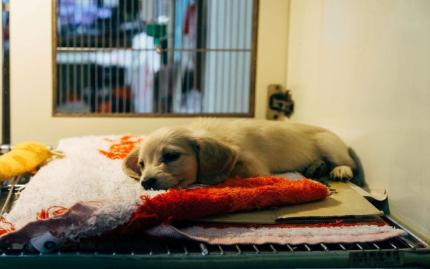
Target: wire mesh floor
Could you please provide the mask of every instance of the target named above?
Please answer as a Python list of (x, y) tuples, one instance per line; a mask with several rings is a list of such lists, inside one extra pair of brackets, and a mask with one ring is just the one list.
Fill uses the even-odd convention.
[[(213, 245), (192, 241), (154, 238), (148, 237), (130, 240), (119, 237), (105, 239), (103, 238), (94, 238), (84, 239), (79, 242), (68, 242), (53, 254), (80, 254), (129, 255), (144, 255), (153, 256), (157, 255), (161, 256), (180, 255), (187, 256), (194, 255), (203, 256), (210, 255), (221, 256), (226, 255), (269, 254), (307, 252), (353, 251), (384, 251), (429, 249), (427, 244), (409, 232), (407, 235), (402, 236), (379, 242), (355, 243), (331, 243), (309, 244), (289, 245), (272, 244), (256, 245), (250, 244), (242, 245)], [(14, 255), (39, 254), (32, 246), (16, 244), (11, 249), (1, 249), (1, 255)], [(399, 226), (388, 218), (386, 220), (395, 226)]]

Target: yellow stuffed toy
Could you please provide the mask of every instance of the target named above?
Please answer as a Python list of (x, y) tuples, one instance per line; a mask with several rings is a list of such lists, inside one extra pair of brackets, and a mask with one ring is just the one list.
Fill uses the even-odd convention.
[(44, 163), (50, 158), (54, 156), (61, 156), (61, 154), (57, 152), (51, 150), (45, 145), (40, 143), (34, 142), (24, 142), (14, 145), (11, 151), (1, 156), (0, 157), (0, 181), (7, 180), (27, 172), (31, 172), (35, 170)]

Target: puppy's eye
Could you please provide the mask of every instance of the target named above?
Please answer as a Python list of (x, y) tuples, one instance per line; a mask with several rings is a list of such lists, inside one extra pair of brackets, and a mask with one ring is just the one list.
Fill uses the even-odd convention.
[(165, 163), (169, 163), (175, 161), (179, 158), (181, 154), (177, 152), (167, 152), (163, 154), (162, 158), (162, 162)]
[(144, 167), (144, 162), (143, 161), (139, 161), (139, 163), (138, 164), (141, 169), (145, 168)]

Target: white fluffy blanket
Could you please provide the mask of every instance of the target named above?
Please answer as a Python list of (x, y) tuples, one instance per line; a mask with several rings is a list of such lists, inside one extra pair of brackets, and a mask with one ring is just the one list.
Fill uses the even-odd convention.
[[(14, 225), (15, 230), (19, 230), (29, 223), (37, 221), (45, 211), (47, 218), (55, 217), (55, 210), (59, 208), (69, 209), (78, 203), (83, 203), (87, 210), (86, 218), (79, 220), (73, 229), (67, 229), (67, 237), (77, 239), (83, 236), (88, 236), (102, 233), (128, 221), (135, 208), (141, 201), (138, 197), (144, 194), (152, 196), (160, 192), (144, 191), (141, 186), (124, 174), (121, 168), (122, 159), (111, 159), (100, 153), (100, 150), (108, 150), (111, 145), (119, 141), (121, 137), (117, 136), (102, 137), (98, 136), (89, 136), (87, 137), (69, 138), (61, 140), (57, 149), (65, 154), (64, 158), (54, 160), (40, 169), (23, 190), (10, 213), (5, 215), (5, 219)], [(79, 210), (80, 214), (85, 211)]]

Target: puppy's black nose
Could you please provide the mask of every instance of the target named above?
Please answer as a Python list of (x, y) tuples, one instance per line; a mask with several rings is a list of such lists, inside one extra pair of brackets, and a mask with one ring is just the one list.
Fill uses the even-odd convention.
[(149, 189), (157, 189), (157, 178), (153, 177), (149, 177), (151, 178), (148, 178), (143, 181), (142, 181), (141, 185), (142, 185), (144, 189), (148, 190)]

